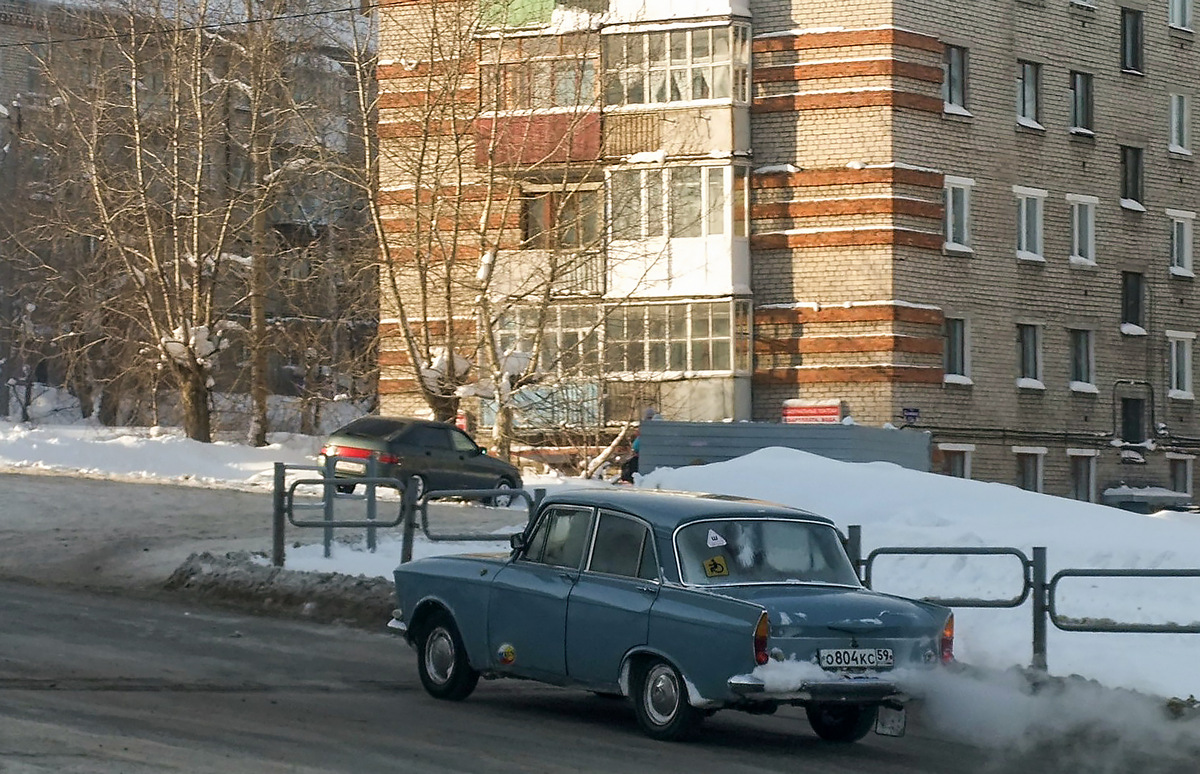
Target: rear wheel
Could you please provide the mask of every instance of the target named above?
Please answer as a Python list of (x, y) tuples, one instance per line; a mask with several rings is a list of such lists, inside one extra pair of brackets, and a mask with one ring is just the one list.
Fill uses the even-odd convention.
[(464, 699), (472, 693), (479, 679), (479, 673), (472, 668), (468, 662), (459, 632), (451, 617), (446, 612), (439, 612), (432, 615), (424, 626), (418, 639), (418, 671), (423, 686), (430, 695), (436, 698), (456, 701)]
[[(485, 499), (485, 504), (497, 507), (508, 507), (513, 502), (513, 496), (508, 494), (499, 494), (491, 498)], [(497, 490), (510, 490), (514, 488), (514, 484), (511, 479), (502, 476), (496, 483), (493, 488)]]
[(876, 706), (829, 704), (807, 705), (806, 711), (810, 724), (817, 735), (825, 741), (839, 743), (851, 743), (862, 739), (874, 726), (878, 710)]
[(353, 493), (356, 486), (355, 484), (337, 484), (336, 487), (337, 492), (345, 494), (349, 494)]
[(695, 731), (704, 716), (703, 712), (689, 703), (686, 685), (678, 670), (666, 661), (656, 659), (645, 663), (636, 671), (632, 695), (636, 717), (643, 731), (652, 738), (667, 741), (675, 741), (685, 739)]
[(418, 501), (427, 493), (428, 489), (427, 483), (424, 477), (420, 475), (413, 475), (408, 480), (408, 485), (413, 497), (414, 502)]

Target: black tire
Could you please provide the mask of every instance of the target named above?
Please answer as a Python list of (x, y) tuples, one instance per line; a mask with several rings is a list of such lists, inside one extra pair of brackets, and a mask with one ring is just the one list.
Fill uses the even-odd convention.
[(408, 480), (408, 486), (412, 493), (413, 502), (419, 502), (422, 497), (427, 493), (428, 487), (426, 479), (420, 474), (411, 476)]
[[(490, 506), (507, 508), (513, 502), (513, 495), (498, 495), (484, 500), (485, 504)], [(500, 477), (493, 488), (500, 490), (507, 490), (514, 489), (515, 485), (513, 481), (507, 477)]]
[(836, 743), (853, 743), (863, 738), (874, 727), (878, 710), (877, 706), (870, 706), (850, 704), (817, 704), (805, 706), (808, 719), (815, 733), (824, 741)]
[(465, 699), (474, 691), (480, 674), (469, 665), (461, 637), (451, 617), (446, 612), (438, 612), (431, 615), (422, 627), (417, 643), (419, 676), (425, 690), (435, 698), (454, 701)]
[(635, 678), (631, 697), (638, 722), (644, 732), (653, 739), (664, 741), (679, 741), (687, 738), (695, 731), (704, 717), (704, 713), (690, 704), (686, 685), (678, 670), (672, 664), (660, 659), (653, 659), (642, 664), (635, 671)]
[(354, 484), (337, 484), (335, 486), (337, 492), (344, 494), (350, 494), (354, 492), (356, 485)]

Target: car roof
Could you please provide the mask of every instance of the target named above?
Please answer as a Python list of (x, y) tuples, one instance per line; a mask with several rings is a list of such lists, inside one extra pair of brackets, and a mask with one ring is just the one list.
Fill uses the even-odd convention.
[(643, 518), (656, 528), (670, 530), (687, 523), (717, 516), (769, 517), (810, 520), (833, 525), (833, 520), (800, 509), (755, 499), (726, 495), (644, 489), (614, 486), (563, 490), (549, 495), (542, 500), (546, 504), (560, 504), (607, 508), (633, 513)]
[(442, 427), (450, 427), (450, 424), (435, 421), (408, 417), (403, 417), (372, 415), (366, 415), (353, 420), (339, 429), (334, 433), (360, 433), (373, 436), (390, 434), (410, 426), (419, 425)]

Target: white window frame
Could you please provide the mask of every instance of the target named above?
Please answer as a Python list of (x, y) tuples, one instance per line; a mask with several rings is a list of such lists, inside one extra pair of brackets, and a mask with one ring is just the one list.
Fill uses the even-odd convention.
[[(752, 99), (751, 52), (753, 34), (750, 25), (740, 22), (712, 22), (678, 26), (657, 26), (610, 33), (624, 36), (623, 51), (632, 38), (642, 50), (641, 61), (633, 64), (604, 61), (601, 99), (609, 110), (644, 109), (649, 106), (726, 103), (746, 104)], [(708, 37), (710, 30), (728, 30), (728, 55), (718, 58), (710, 39), (709, 54), (700, 61), (695, 58), (694, 38), (697, 34)], [(710, 74), (708, 88), (715, 93), (719, 72), (728, 79), (729, 96), (692, 97), (695, 73)], [(622, 83), (641, 81), (643, 99), (637, 102), (627, 101), (628, 91), (624, 88), (620, 101), (610, 101), (609, 79), (615, 77)], [(652, 62), (649, 55), (651, 35), (661, 36), (664, 59)], [(684, 41), (683, 59), (671, 59), (671, 35), (681, 35)], [(655, 99), (657, 86), (663, 87), (662, 99)], [(673, 86), (679, 86), (679, 98), (673, 97)]]
[(1196, 212), (1182, 210), (1168, 209), (1164, 212), (1171, 221), (1170, 240), (1170, 264), (1169, 271), (1172, 276), (1193, 278), (1195, 276), (1193, 267), (1194, 247), (1194, 222), (1196, 218)]
[[(1065, 451), (1071, 464), (1071, 472), (1073, 473), (1073, 464), (1075, 459), (1088, 459), (1088, 496), (1086, 502), (1097, 502), (1096, 462), (1100, 452), (1095, 449), (1069, 448)], [(1073, 478), (1071, 482), (1074, 491), (1074, 483)]]
[(976, 449), (976, 445), (967, 443), (938, 443), (937, 447), (940, 451), (963, 454), (964, 466), (964, 471), (963, 480), (970, 480), (972, 477), (972, 462), (973, 454)]
[(1044, 459), (1049, 450), (1045, 447), (1021, 446), (1010, 447), (1015, 456), (1032, 456), (1036, 458), (1036, 489), (1026, 491), (1044, 492)]
[[(1044, 262), (1043, 248), (1044, 240), (1044, 202), (1049, 193), (1044, 189), (1031, 188), (1023, 186), (1013, 186), (1013, 191), (1017, 204), (1017, 239), (1016, 256), (1018, 260)], [(1031, 216), (1035, 222), (1030, 223)]]
[[(1095, 334), (1093, 330), (1084, 328), (1069, 328), (1068, 333), (1068, 352), (1070, 359), (1068, 366), (1070, 370), (1069, 386), (1072, 392), (1089, 393), (1095, 394), (1099, 391), (1096, 386), (1095, 367)], [(1074, 374), (1075, 348), (1075, 333), (1086, 333), (1086, 370), (1085, 379), (1076, 379)]]
[(1042, 67), (1041, 63), (1025, 60), (1017, 60), (1016, 90), (1016, 119), (1018, 124), (1025, 127), (1040, 130), (1044, 128), (1040, 121), (1040, 85)]
[[(969, 50), (964, 46), (946, 45), (943, 63), (943, 112), (968, 117), (972, 116), (967, 106), (968, 94)], [(956, 71), (958, 76), (958, 94), (954, 93), (952, 76)], [(953, 55), (955, 51), (961, 54), (956, 69)]]
[(964, 317), (947, 316), (945, 320), (956, 320), (962, 324), (961, 349), (962, 374), (955, 374), (944, 370), (943, 383), (966, 385), (972, 385), (970, 354), (970, 336), (968, 320)]
[[(1043, 336), (1042, 325), (1036, 323), (1018, 322), (1018, 366), (1017, 387), (1027, 389), (1045, 389), (1042, 379), (1043, 367), (1042, 349), (1043, 343)], [(1020, 330), (1024, 325), (1034, 330), (1033, 352), (1035, 376), (1030, 376), (1023, 374), (1025, 355), (1025, 347), (1020, 335)]]
[(1168, 0), (1169, 11), (1168, 18), (1170, 27), (1178, 29), (1191, 31), (1193, 22), (1193, 7), (1192, 0)]
[[(1071, 253), (1068, 261), (1073, 265), (1096, 267), (1095, 239), (1096, 209), (1099, 202), (1098, 197), (1078, 194), (1067, 194), (1066, 199), (1069, 205), (1071, 221)], [(1082, 233), (1085, 229), (1081, 224), (1086, 224), (1086, 234)]]
[(1171, 452), (1167, 452), (1164, 457), (1170, 462), (1184, 462), (1186, 473), (1185, 472), (1186, 485), (1184, 490), (1173, 490), (1176, 491), (1182, 491), (1191, 496), (1194, 492), (1193, 478), (1194, 472), (1194, 465), (1195, 455)]
[(1172, 93), (1169, 96), (1169, 138), (1168, 150), (1173, 154), (1191, 155), (1191, 95)]
[(1194, 365), (1193, 357), (1194, 341), (1197, 335), (1195, 332), (1168, 330), (1164, 332), (1168, 341), (1168, 398), (1175, 400), (1195, 400), (1193, 375)]
[[(975, 183), (975, 179), (946, 175), (944, 179), (944, 249), (953, 252), (973, 252), (971, 245), (971, 193)], [(962, 213), (958, 212), (954, 205), (954, 193), (957, 189), (962, 191)], [(964, 241), (957, 241), (954, 237), (960, 230), (956, 227), (961, 221), (961, 234)]]

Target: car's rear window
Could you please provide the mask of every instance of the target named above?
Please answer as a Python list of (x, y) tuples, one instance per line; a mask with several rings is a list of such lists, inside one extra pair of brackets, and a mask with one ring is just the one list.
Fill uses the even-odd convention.
[(719, 518), (689, 524), (678, 531), (675, 539), (680, 565), (681, 578), (685, 583), (697, 585), (715, 585), (804, 582), (856, 586), (860, 585), (835, 529), (827, 524), (795, 520)]
[(339, 431), (340, 434), (369, 438), (381, 438), (391, 435), (408, 426), (409, 423), (381, 417), (362, 417), (348, 424)]

